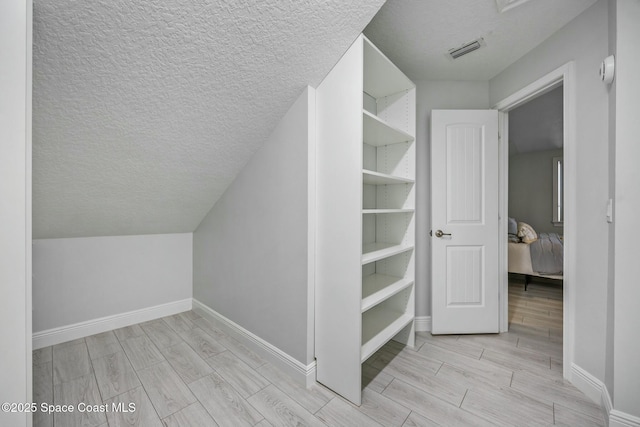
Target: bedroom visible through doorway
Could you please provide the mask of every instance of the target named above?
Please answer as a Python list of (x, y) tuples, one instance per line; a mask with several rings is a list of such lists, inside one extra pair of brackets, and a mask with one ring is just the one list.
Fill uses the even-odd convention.
[(562, 349), (563, 325), (563, 286), (564, 250), (563, 246), (564, 186), (563, 171), (564, 143), (563, 86), (561, 85), (522, 104), (508, 112), (508, 144), (509, 148), (508, 171), (508, 241), (507, 245), (509, 297), (508, 316), (509, 328), (526, 329), (541, 337), (541, 346), (548, 340), (548, 346), (557, 349), (555, 363), (562, 366)]

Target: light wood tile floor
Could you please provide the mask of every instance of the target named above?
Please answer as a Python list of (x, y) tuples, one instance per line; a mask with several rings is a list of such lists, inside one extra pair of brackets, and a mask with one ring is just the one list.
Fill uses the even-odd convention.
[(540, 328), (542, 334), (548, 329), (550, 337), (562, 337), (563, 303), (562, 285), (560, 281), (550, 281), (543, 283), (534, 282), (528, 290), (524, 292), (524, 284), (513, 280), (510, 281), (509, 298), (509, 321), (511, 325), (522, 326), (528, 326), (532, 329)]
[(363, 403), (358, 408), (319, 384), (305, 389), (227, 334), (216, 324), (189, 312), (34, 351), (34, 399), (49, 403), (78, 403), (118, 405), (125, 408), (135, 403), (136, 412), (80, 413), (48, 415), (36, 413), (34, 426), (72, 427), (77, 426), (338, 426), (419, 426), (562, 425), (577, 426), (604, 425), (601, 409), (562, 378), (562, 290), (560, 286), (531, 284), (525, 293), (522, 284), (515, 283), (510, 286), (510, 332), (498, 335), (432, 336), (428, 333), (418, 333), (414, 350), (393, 343), (386, 345), (363, 365)]

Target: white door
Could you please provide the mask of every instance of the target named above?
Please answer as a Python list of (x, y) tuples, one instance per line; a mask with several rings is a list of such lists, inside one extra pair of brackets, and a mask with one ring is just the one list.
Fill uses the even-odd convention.
[(432, 257), (432, 334), (495, 333), (499, 331), (498, 228), (498, 110), (433, 110), (431, 118), (431, 151), (432, 225), (431, 229)]

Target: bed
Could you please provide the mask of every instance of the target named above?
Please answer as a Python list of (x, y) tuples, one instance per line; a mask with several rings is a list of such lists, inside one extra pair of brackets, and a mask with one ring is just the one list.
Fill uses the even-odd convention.
[(522, 231), (521, 224), (530, 227), (526, 223), (518, 223), (518, 231), (514, 236), (514, 233), (509, 233), (508, 253), (508, 272), (511, 273), (521, 274), (525, 276), (525, 291), (532, 277), (539, 277), (559, 280), (563, 280), (563, 239), (561, 235), (554, 233), (527, 234), (528, 230)]

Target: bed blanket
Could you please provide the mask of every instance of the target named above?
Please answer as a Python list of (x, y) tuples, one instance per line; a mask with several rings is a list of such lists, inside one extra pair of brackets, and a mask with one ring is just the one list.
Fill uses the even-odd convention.
[(542, 274), (550, 274), (559, 275), (563, 274), (563, 243), (558, 234), (554, 233), (540, 233), (536, 241), (532, 242), (530, 246), (531, 252), (531, 260), (533, 271)]

